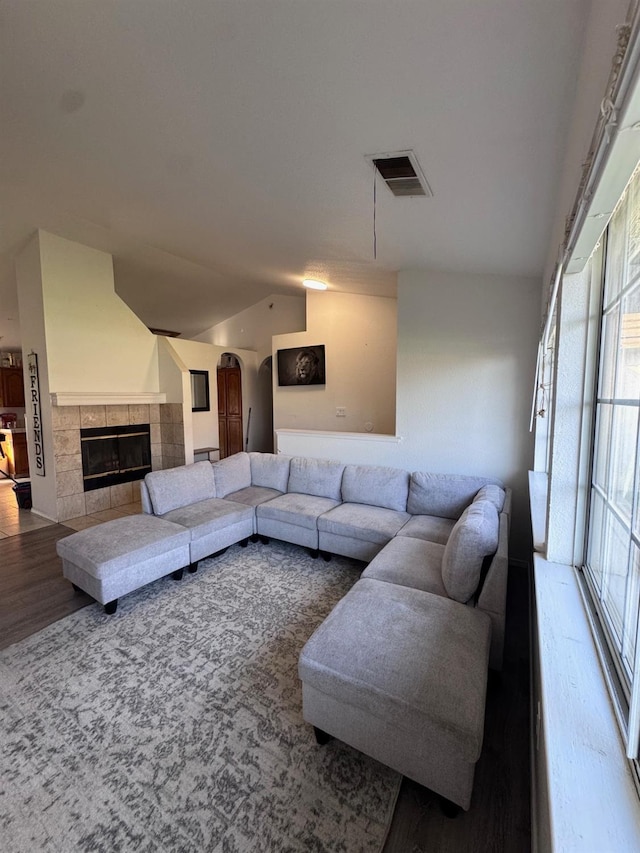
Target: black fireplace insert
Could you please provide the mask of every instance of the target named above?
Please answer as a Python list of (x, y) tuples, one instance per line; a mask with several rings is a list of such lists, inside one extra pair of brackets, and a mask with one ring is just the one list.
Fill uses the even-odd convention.
[(81, 442), (84, 488), (85, 492), (105, 487), (143, 479), (146, 473), (151, 472), (150, 424), (88, 428), (81, 429)]

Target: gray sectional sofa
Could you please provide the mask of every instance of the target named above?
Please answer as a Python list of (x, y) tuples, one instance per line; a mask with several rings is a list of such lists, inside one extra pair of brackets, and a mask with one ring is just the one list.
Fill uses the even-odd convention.
[[(202, 462), (148, 474), (141, 484), (142, 516), (121, 520), (120, 541), (110, 552), (105, 524), (100, 535), (87, 529), (59, 542), (65, 576), (115, 610), (104, 598), (135, 589), (122, 573), (128, 548), (137, 586), (170, 571), (179, 578), (176, 560), (196, 571), (198, 561), (240, 541), (275, 538), (306, 547), (314, 556), (340, 554), (369, 563), (362, 575), (301, 650), (299, 670), (303, 691), (303, 715), (314, 727), (320, 742), (333, 735), (440, 793), (450, 803), (469, 808), (475, 766), (482, 745), (487, 669), (502, 666), (507, 579), (510, 491), (491, 478), (455, 476), (264, 453), (241, 453), (214, 463)], [(159, 572), (150, 569), (165, 532), (141, 547), (137, 528), (146, 528), (152, 516), (169, 526), (166, 535), (187, 531), (174, 558)], [(145, 568), (135, 574), (136, 561)]]
[(191, 531), (191, 564), (253, 534), (287, 541), (327, 555), (334, 553), (370, 562), (363, 576), (441, 595), (487, 613), (492, 622), (490, 666), (500, 670), (502, 663), (508, 559), (508, 541), (511, 494), (497, 479), (408, 471), (384, 466), (352, 465), (334, 461), (244, 451), (215, 463), (203, 462), (148, 474), (141, 484), (142, 511), (182, 525)]

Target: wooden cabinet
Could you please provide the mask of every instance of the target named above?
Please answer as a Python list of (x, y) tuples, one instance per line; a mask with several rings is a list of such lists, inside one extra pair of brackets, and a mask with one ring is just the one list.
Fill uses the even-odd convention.
[(25, 478), (29, 477), (29, 468), (26, 433), (7, 430), (3, 432), (5, 439), (1, 445), (5, 455), (4, 459), (0, 458), (0, 465), (4, 471), (12, 477), (17, 478)]
[(220, 460), (243, 450), (242, 401), (241, 368), (219, 368), (217, 372)]
[(7, 408), (16, 407), (25, 408), (25, 397), (23, 377), (23, 371), (21, 367), (5, 367), (0, 369), (0, 407)]

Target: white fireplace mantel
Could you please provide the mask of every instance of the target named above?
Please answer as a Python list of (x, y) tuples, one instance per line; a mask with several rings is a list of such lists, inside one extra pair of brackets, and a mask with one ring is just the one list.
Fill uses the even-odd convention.
[(129, 405), (152, 404), (166, 404), (166, 393), (151, 392), (54, 392), (50, 394), (52, 406), (80, 406), (103, 405)]

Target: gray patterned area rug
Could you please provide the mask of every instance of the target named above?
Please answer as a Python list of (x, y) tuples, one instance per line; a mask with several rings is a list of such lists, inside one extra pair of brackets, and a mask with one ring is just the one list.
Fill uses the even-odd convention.
[(306, 853), (376, 851), (382, 847), (399, 788), (401, 776), (339, 742), (317, 747), (311, 727), (303, 722), (296, 660), (306, 639), (359, 576), (361, 565), (347, 559), (313, 560), (303, 549), (276, 542), (269, 545), (234, 546), (223, 556), (201, 562), (199, 571), (177, 583), (166, 578), (122, 599), (116, 616), (106, 616), (98, 605), (88, 606), (0, 653), (0, 713), (2, 717), (0, 768), (0, 849), (14, 853), (89, 851), (185, 851)]

